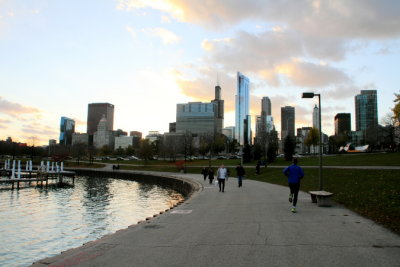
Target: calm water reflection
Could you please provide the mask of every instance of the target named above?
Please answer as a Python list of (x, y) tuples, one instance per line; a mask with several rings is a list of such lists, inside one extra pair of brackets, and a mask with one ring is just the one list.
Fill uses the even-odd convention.
[(39, 259), (57, 254), (64, 250), (82, 245), (82, 244), (131, 225), (173, 205), (183, 197), (174, 191), (154, 185), (148, 185), (126, 180), (98, 178), (77, 177), (74, 187), (50, 187), (46, 190), (32, 187), (19, 190), (0, 190), (0, 266), (26, 266)]

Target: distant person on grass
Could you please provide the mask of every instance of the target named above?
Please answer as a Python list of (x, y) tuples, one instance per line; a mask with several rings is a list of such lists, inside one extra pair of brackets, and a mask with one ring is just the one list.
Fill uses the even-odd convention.
[(288, 184), (290, 189), (289, 202), (293, 203), (291, 210), (294, 214), (296, 211), (296, 206), (298, 197), (298, 193), (300, 188), (300, 182), (304, 175), (302, 168), (297, 165), (298, 161), (295, 157), (293, 160), (293, 164), (284, 169), (283, 173), (288, 177)]
[(242, 187), (242, 181), (244, 177), (245, 174), (245, 170), (241, 164), (242, 163), (238, 163), (238, 164), (236, 168), (236, 173), (238, 180), (238, 187)]
[(226, 168), (225, 168), (223, 164), (218, 168), (217, 172), (217, 176), (219, 187), (219, 192), (224, 192), (225, 185), (225, 181), (228, 177), (228, 172)]

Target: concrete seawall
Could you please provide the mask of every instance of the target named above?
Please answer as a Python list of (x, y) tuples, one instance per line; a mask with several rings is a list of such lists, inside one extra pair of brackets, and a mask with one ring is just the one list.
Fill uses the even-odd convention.
[(75, 171), (76, 175), (81, 176), (91, 176), (109, 178), (117, 178), (137, 181), (137, 182), (154, 184), (169, 188), (176, 191), (181, 194), (187, 199), (189, 197), (195, 192), (199, 191), (201, 187), (200, 184), (190, 179), (169, 175), (162, 173), (143, 172), (137, 171), (121, 170), (113, 171), (109, 171), (94, 169), (68, 169)]

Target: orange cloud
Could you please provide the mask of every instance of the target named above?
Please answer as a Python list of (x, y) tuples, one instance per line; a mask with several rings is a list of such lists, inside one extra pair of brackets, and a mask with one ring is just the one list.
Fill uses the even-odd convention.
[(4, 99), (0, 96), (0, 113), (3, 113), (15, 118), (19, 118), (21, 116), (19, 115), (28, 114), (32, 115), (33, 114), (38, 115), (42, 112), (40, 110), (34, 107), (24, 106), (18, 103), (14, 103), (6, 100)]

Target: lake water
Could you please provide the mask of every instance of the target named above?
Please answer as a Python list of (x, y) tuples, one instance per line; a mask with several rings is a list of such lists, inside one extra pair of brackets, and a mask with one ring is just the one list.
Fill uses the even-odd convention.
[(76, 177), (74, 187), (68, 186), (60, 187), (50, 185), (48, 189), (42, 188), (28, 187), (18, 190), (0, 189), (0, 266), (27, 266), (40, 259), (58, 254), (62, 251), (79, 246), (87, 242), (124, 228), (170, 207), (183, 198), (180, 194), (172, 190), (155, 185), (142, 184), (134, 181), (118, 179), (102, 178)]

